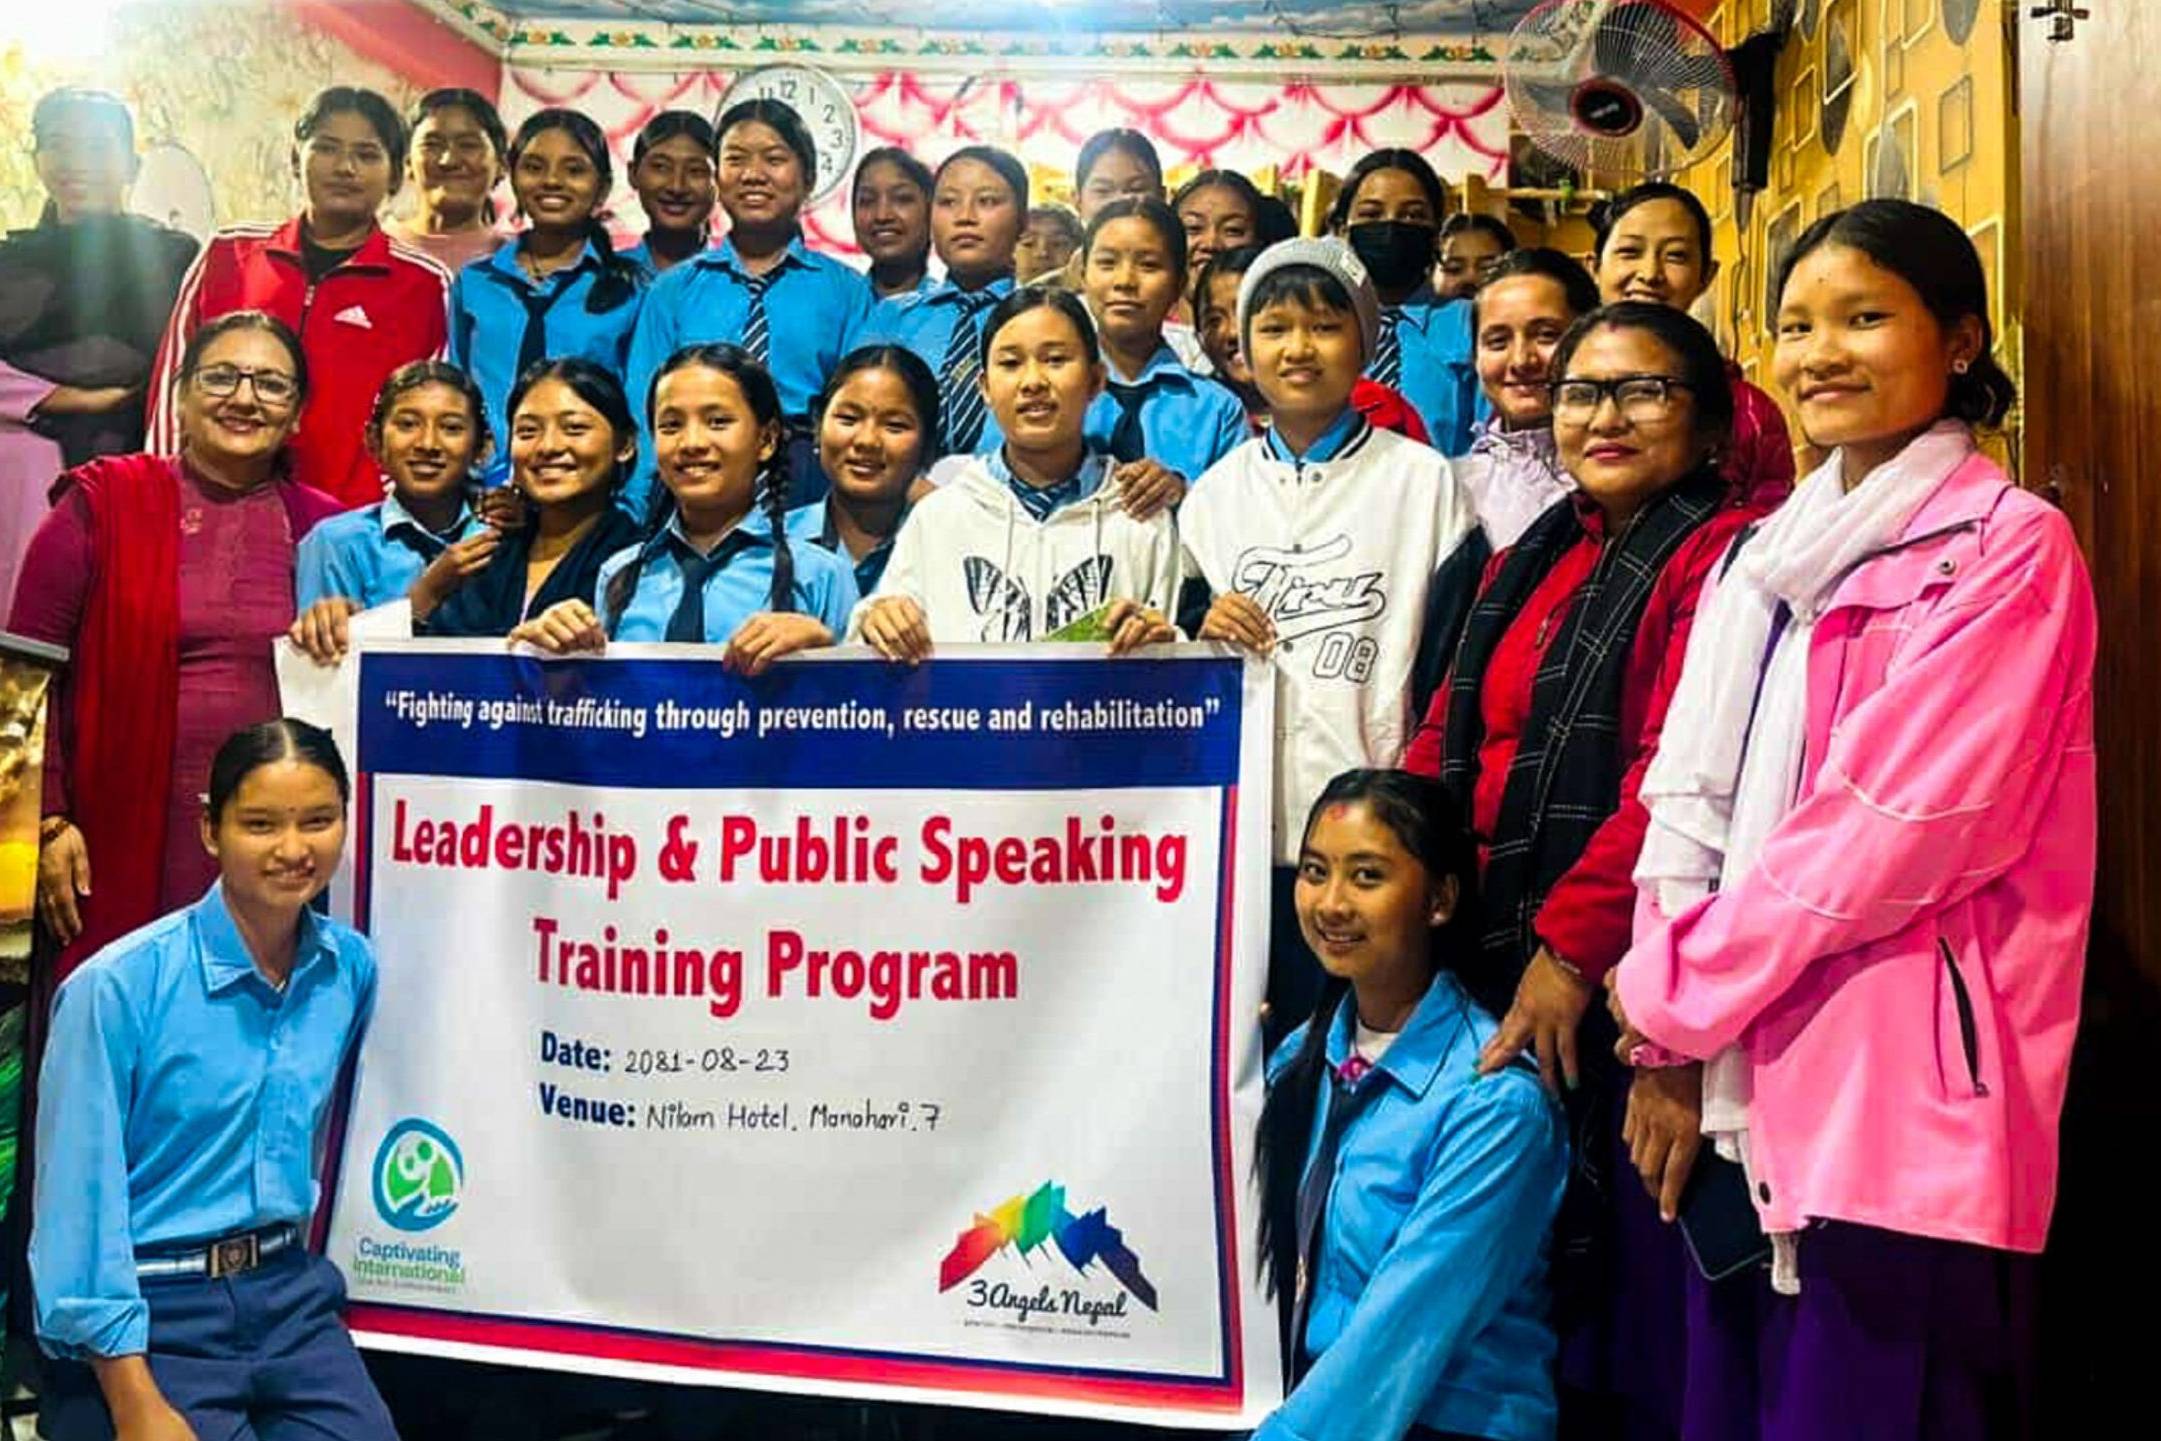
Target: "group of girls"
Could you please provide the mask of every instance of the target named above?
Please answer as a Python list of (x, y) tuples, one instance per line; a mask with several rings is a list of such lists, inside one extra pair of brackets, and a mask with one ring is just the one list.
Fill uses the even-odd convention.
[[(618, 255), (598, 219), (613, 173), (603, 136), (575, 111), (540, 111), (508, 138), (480, 97), (441, 91), (405, 123), (364, 90), (321, 96), (295, 132), (309, 208), (281, 229), (216, 237), (183, 286), (152, 410), (166, 449), (76, 466), (30, 545), (10, 627), (74, 649), (49, 745), (39, 915), (67, 953), (46, 1066), (37, 1231), (41, 1338), (57, 1357), (55, 1436), (172, 1436), (314, 1408), (352, 1437), (388, 1427), (296, 1239), (312, 1198), (309, 1153), (237, 1112), (188, 1119), (293, 1161), (263, 1190), (206, 1172), (175, 1193), (135, 1116), (231, 1089), (170, 1067), (260, 1064), (278, 1024), (308, 1031), (280, 1074), (310, 1131), (368, 1007), (365, 943), (304, 912), (335, 866), (346, 784), (325, 738), (272, 716), (271, 635), (336, 661), (355, 611), (402, 600), (420, 634), (499, 637), (559, 654), (631, 641), (712, 644), (741, 673), (850, 637), (911, 665), (957, 643), (1087, 641), (1121, 654), (1187, 634), (1259, 656), (1278, 686), (1261, 1263), (1280, 1303), (1290, 1391), (1263, 1438), (1905, 1438), (2014, 1435), (2093, 871), (2092, 595), (2062, 516), (2013, 487), (1973, 441), (2009, 407), (1979, 261), (1958, 226), (1924, 207), (1874, 200), (1820, 221), (1781, 275), (1774, 372), (1824, 463), (1797, 487), (1783, 418), (1684, 313), (1714, 278), (1708, 216), (1684, 190), (1647, 184), (1609, 205), (1592, 269), (1469, 222), (1443, 227), (1444, 190), (1417, 154), (1383, 150), (1353, 169), (1322, 239), (1295, 239), (1250, 183), (1210, 171), (1169, 199), (1145, 138), (1113, 131), (1082, 152), (1078, 251), (1064, 271), (1016, 285), (1029, 183), (1011, 155), (969, 146), (931, 172), (898, 150), (865, 157), (853, 194), (869, 277), (805, 248), (798, 222), (817, 156), (785, 105), (747, 101), (709, 128), (663, 116), (639, 141), (631, 171), (654, 230)], [(235, 1324), (202, 1305), (214, 1241), (242, 1247), (255, 1304), (294, 1323), (269, 1352), (198, 1368)], [(377, 231), (400, 153), (422, 199), (405, 243)], [(527, 224), (513, 243), (483, 244), (498, 169)], [(455, 280), (427, 256), (471, 249)]]
[[(371, 90), (339, 86), (318, 94), (294, 127), (295, 170), (307, 197), (300, 213), (278, 226), (236, 226), (213, 236), (179, 284), (154, 368), (134, 386), (110, 391), (122, 406), (146, 402), (152, 450), (178, 451), (177, 369), (190, 340), (210, 319), (248, 309), (271, 315), (296, 335), (315, 379), (295, 413), (285, 454), (293, 478), (353, 509), (383, 497), (369, 425), (393, 371), (445, 355), (477, 384), (488, 447), (478, 471), (492, 486), (510, 474), (511, 395), (540, 361), (583, 360), (617, 378), (641, 432), (616, 502), (635, 520), (648, 515), (657, 448), (643, 413), (655, 374), (680, 348), (719, 340), (739, 345), (771, 377), (781, 402), (781, 455), (791, 510), (820, 500), (831, 480), (816, 458), (814, 408), (848, 352), (882, 344), (911, 350), (933, 373), (941, 407), (935, 446), (953, 469), (1004, 438), (979, 386), (984, 315), (1013, 288), (1016, 252), (1029, 216), (1027, 171), (1008, 153), (969, 146), (932, 171), (900, 149), (875, 150), (858, 165), (851, 199), (867, 276), (805, 246), (800, 219), (818, 163), (812, 138), (794, 111), (776, 102), (745, 102), (710, 124), (689, 112), (662, 112), (635, 139), (628, 178), (649, 226), (637, 246), (617, 253), (603, 220), (615, 183), (607, 136), (579, 111), (544, 108), (509, 133), (486, 98), (461, 88), (429, 92), (405, 118)], [(1217, 256), (1289, 236), (1289, 210), (1232, 171), (1203, 171), (1168, 198), (1154, 147), (1134, 131), (1107, 131), (1084, 146), (1075, 175), (1081, 235), (1072, 264), (1049, 279), (1081, 294), (1108, 364), (1105, 386), (1090, 415), (1088, 446), (1113, 460), (1134, 515), (1173, 504), (1266, 415), (1229, 345), (1210, 346), (1179, 315), (1207, 316), (1201, 273)], [(1368, 156), (1342, 196), (1334, 223), (1380, 278), (1383, 329), (1360, 384), (1360, 408), (1384, 427), (1460, 450), (1473, 408), (1463, 304), (1433, 292), (1443, 188), (1418, 155), (1391, 151)], [(502, 547), (501, 526), (437, 533), (472, 575)], [(33, 384), (23, 410), (40, 428), (99, 391)], [(126, 111), (105, 97), (71, 103), (106, 129)], [(34, 515), (0, 543), (9, 559), (27, 548)], [(495, 195), (507, 178), (515, 234), (503, 229)], [(378, 216), (402, 191), (410, 213), (385, 224)], [(727, 240), (708, 243), (717, 210), (727, 216)], [(125, 198), (121, 156), (106, 188)], [(448, 564), (424, 599), (445, 598)], [(47, 132), (67, 130), (56, 108)]]

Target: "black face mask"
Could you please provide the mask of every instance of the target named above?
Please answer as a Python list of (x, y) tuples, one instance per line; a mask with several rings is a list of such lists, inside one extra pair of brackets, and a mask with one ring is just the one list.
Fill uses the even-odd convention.
[(1351, 224), (1346, 233), (1351, 248), (1368, 269), (1377, 287), (1383, 290), (1410, 289), (1428, 279), (1437, 254), (1437, 225), (1397, 221), (1373, 221)]

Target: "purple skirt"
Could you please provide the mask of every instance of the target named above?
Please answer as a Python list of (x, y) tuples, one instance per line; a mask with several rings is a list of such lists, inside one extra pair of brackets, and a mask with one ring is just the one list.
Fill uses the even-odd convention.
[(1843, 1223), (1824, 1222), (1804, 1230), (1799, 1245), (1800, 1294), (1789, 1298), (1771, 1292), (1767, 1270), (1712, 1285), (1688, 1271), (1685, 1441), (2023, 1441), (2031, 1432), (2038, 1257)]

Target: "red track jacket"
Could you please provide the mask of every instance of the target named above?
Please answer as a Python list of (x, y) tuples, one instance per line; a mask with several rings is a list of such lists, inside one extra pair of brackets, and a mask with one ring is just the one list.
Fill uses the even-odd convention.
[(149, 393), (149, 451), (176, 454), (181, 442), (172, 386), (187, 342), (202, 324), (232, 311), (263, 309), (295, 329), (305, 350), (312, 387), (290, 445), (295, 479), (331, 495), (350, 508), (382, 499), (381, 472), (366, 451), (363, 431), (381, 384), (400, 365), (445, 354), (450, 274), (433, 259), (377, 231), (349, 258), (311, 287), (301, 261), (301, 220), (296, 217), (279, 226), (235, 226), (218, 232), (204, 247), (183, 283), (158, 356)]

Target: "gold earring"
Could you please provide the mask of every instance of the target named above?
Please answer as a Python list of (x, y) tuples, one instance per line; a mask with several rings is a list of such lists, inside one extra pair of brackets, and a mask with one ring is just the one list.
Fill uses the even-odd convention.
[(1953, 367), (1954, 374), (1963, 375), (1967, 373), (1970, 366), (1970, 362), (1964, 359), (1960, 359), (1954, 362)]

